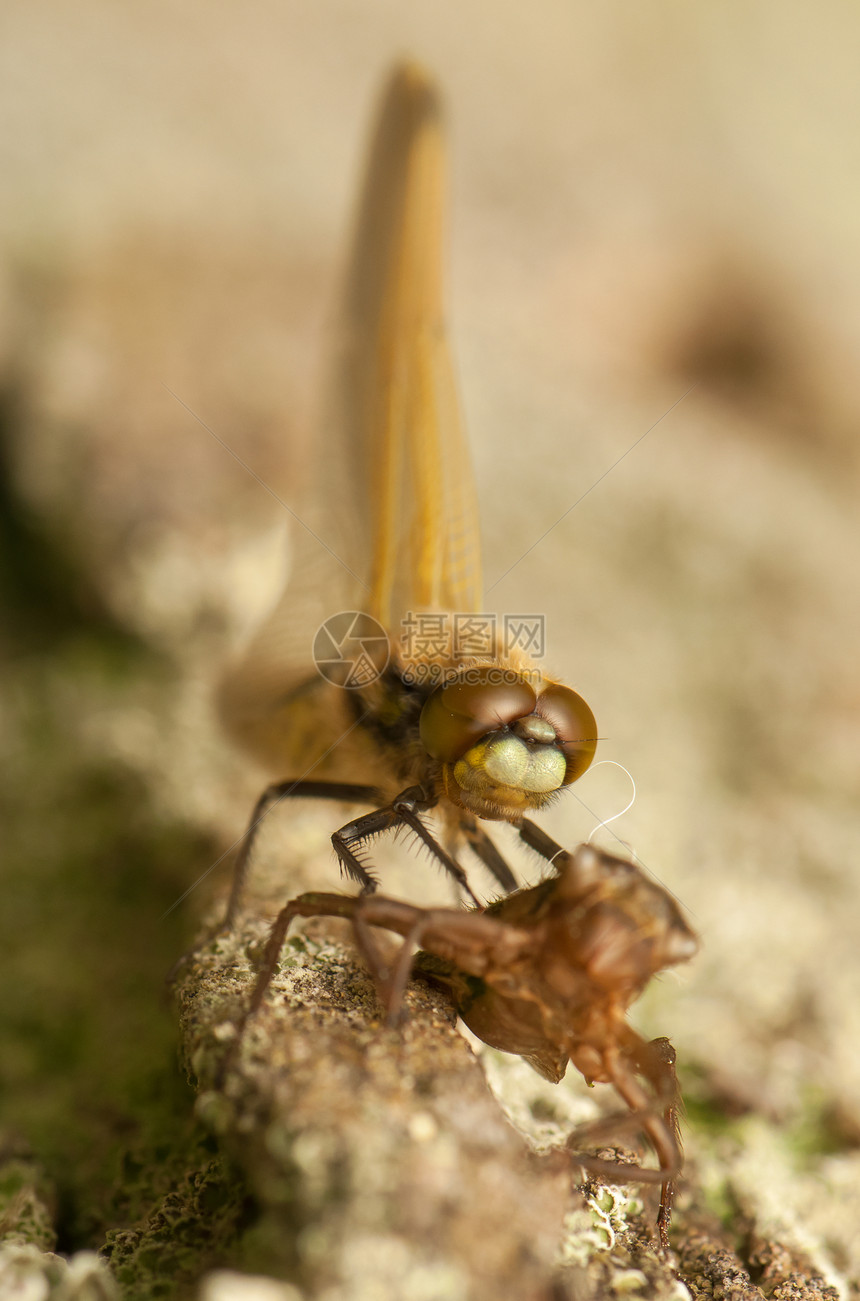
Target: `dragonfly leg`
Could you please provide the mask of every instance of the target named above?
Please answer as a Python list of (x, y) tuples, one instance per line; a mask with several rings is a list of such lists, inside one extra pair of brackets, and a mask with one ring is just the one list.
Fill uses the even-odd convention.
[[(247, 879), (249, 863), (260, 825), (272, 808), (287, 798), (323, 798), (339, 802), (375, 804), (381, 802), (381, 793), (373, 787), (356, 784), (319, 781), (295, 780), (274, 783), (264, 790), (255, 805), (247, 828), (244, 834), (234, 867), (231, 891), (222, 927), (227, 930), (232, 929), (241, 906), (242, 897)], [(356, 878), (366, 887), (368, 883), (367, 874), (362, 875), (361, 870)]]
[(413, 787), (402, 793), (393, 803), (393, 807), (402, 822), (413, 830), (445, 869), (458, 883), (471, 900), (475, 907), (481, 909), (483, 906), (471, 888), (466, 873), (457, 861), (449, 855), (425, 826), (419, 816), (419, 809), (432, 807), (420, 787)]
[(346, 875), (360, 884), (364, 894), (372, 894), (379, 883), (356, 852), (363, 842), (398, 825), (401, 819), (393, 804), (389, 804), (356, 818), (333, 833), (331, 837), (333, 847), (341, 868)]
[(473, 817), (464, 814), (460, 822), (460, 828), (468, 845), (493, 876), (506, 893), (510, 893), (517, 889), (518, 884), (514, 875), (504, 858), (491, 839)]
[(551, 837), (540, 827), (530, 820), (524, 818), (518, 826), (519, 835), (526, 844), (544, 858), (557, 871), (557, 857), (567, 853), (560, 844)]
[(369, 894), (376, 886), (375, 880), (355, 851), (366, 840), (398, 825), (406, 825), (415, 833), (442, 866), (459, 884), (478, 908), (483, 907), (469, 885), (465, 871), (455, 859), (447, 853), (420, 819), (419, 812), (432, 808), (433, 804), (421, 787), (414, 786), (405, 790), (389, 804), (362, 816), (347, 824), (332, 835), (332, 842), (341, 865), (347, 874), (361, 883), (364, 891)]

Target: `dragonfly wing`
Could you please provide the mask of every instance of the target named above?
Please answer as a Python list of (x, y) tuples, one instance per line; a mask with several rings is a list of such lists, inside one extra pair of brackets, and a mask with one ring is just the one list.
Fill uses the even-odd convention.
[[(482, 597), (478, 513), (470, 456), (462, 429), (452, 364), (444, 330), (442, 284), (445, 155), (440, 106), (434, 86), (420, 69), (408, 63), (395, 69), (383, 97), (364, 180), (349, 263), (334, 368), (306, 492), (309, 503), (293, 533), (291, 577), (280, 601), (222, 687), (220, 704), (227, 726), (236, 738), (280, 772), (296, 766), (292, 755), (305, 754), (310, 723), (301, 722), (306, 703), (310, 714), (314, 693), (313, 640), (320, 623), (342, 610), (363, 610), (377, 618), (396, 644), (401, 619), (410, 610), (478, 612)], [(336, 740), (355, 712), (332, 707), (332, 723), (318, 734), (320, 748)]]
[(369, 610), (396, 637), (400, 619), (410, 609), (479, 611), (482, 597), (478, 511), (469, 451), (463, 432), (452, 364), (444, 328), (442, 288), (445, 181), (445, 151), (440, 105), (434, 86), (420, 69), (409, 63), (396, 69), (386, 89), (370, 154), (354, 242), (345, 303), (346, 329), (342, 392), (351, 413), (353, 439), (370, 471), (372, 558)]

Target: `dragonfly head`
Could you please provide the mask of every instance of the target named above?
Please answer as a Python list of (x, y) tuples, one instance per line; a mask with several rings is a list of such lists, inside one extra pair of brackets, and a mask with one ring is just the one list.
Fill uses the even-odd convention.
[(585, 701), (570, 688), (541, 679), (534, 685), (520, 672), (495, 665), (480, 665), (460, 671), (455, 678), (438, 687), (425, 702), (420, 719), (421, 740), (428, 753), (443, 764), (445, 787), (450, 799), (482, 817), (514, 820), (527, 810), (537, 808), (584, 773), (595, 754), (597, 739), (595, 718)]

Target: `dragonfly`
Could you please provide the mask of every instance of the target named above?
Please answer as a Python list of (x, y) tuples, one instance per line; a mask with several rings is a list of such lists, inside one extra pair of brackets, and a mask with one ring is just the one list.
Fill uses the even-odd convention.
[[(531, 814), (547, 806), (590, 767), (598, 741), (594, 714), (579, 692), (547, 675), (525, 651), (494, 634), (476, 642), (475, 630), (485, 628), (477, 496), (445, 328), (443, 290), (446, 150), (440, 97), (429, 75), (410, 62), (395, 68), (382, 97), (362, 187), (338, 325), (332, 379), (315, 449), (318, 469), (305, 480), (307, 507), (298, 512), (290, 578), (282, 597), (220, 689), (220, 711), (231, 735), (266, 765), (273, 779), (259, 798), (237, 855), (225, 924), (230, 929), (239, 914), (258, 827), (271, 808), (287, 798), (328, 799), (369, 809), (332, 832), (332, 844), (343, 873), (369, 894), (379, 885), (368, 847), (380, 833), (405, 829), (418, 839), (476, 907), (480, 905), (460, 860), (471, 850), (506, 894), (517, 887), (516, 877), (483, 825), (497, 820), (511, 824), (528, 840)], [(438, 835), (424, 820), (429, 813), (439, 824)]]
[[(445, 147), (439, 93), (423, 70), (409, 63), (395, 69), (382, 98), (363, 185), (345, 288), (329, 407), (321, 424), (317, 480), (311, 478), (293, 549), (291, 578), (280, 601), (220, 690), (221, 713), (233, 736), (280, 776), (262, 791), (238, 854), (225, 924), (236, 922), (259, 824), (274, 805), (287, 798), (309, 797), (370, 807), (331, 834), (341, 870), (361, 888), (357, 895), (305, 894), (284, 905), (271, 928), (250, 1000), (226, 1055), (223, 1071), (237, 1058), (246, 1026), (263, 1005), (293, 919), (326, 916), (349, 920), (390, 1020), (397, 1021), (412, 970), (447, 989), (459, 1015), (483, 1042), (523, 1057), (546, 1078), (557, 1083), (570, 1063), (591, 1083), (610, 1083), (627, 1110), (571, 1134), (567, 1148), (582, 1169), (608, 1180), (660, 1184), (659, 1241), (664, 1251), (681, 1157), (674, 1051), (666, 1038), (646, 1042), (626, 1022), (626, 1012), (654, 975), (693, 956), (698, 941), (671, 896), (633, 864), (586, 845), (569, 854), (527, 815), (543, 809), (588, 770), (598, 744), (595, 718), (584, 698), (501, 637), (478, 647), (470, 637), (484, 617), (477, 499), (445, 331), (442, 289)], [(405, 828), (419, 839), (472, 902), (469, 908), (420, 908), (382, 894), (367, 848), (376, 836)], [(507, 821), (552, 870), (539, 885), (522, 889), (483, 824)], [(581, 1146), (622, 1133), (645, 1135), (657, 1158), (657, 1168), (627, 1165), (583, 1152)], [(484, 864), (503, 893), (487, 906), (477, 899), (459, 859), (466, 848)], [(372, 927), (399, 934), (404, 942), (392, 964), (372, 939)], [(442, 823), (439, 837), (424, 822), (428, 813)], [(416, 647), (415, 626), (434, 632)]]

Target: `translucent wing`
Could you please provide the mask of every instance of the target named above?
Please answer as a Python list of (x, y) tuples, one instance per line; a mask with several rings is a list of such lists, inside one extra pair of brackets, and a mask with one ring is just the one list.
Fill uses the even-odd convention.
[(477, 611), (482, 599), (477, 505), (468, 450), (462, 431), (452, 365), (444, 330), (442, 294), (442, 247), (445, 176), (444, 142), (437, 93), (420, 70), (411, 65), (396, 70), (385, 96), (370, 158), (347, 293), (347, 317), (352, 343), (346, 387), (353, 400), (354, 438), (372, 469), (373, 533), (370, 610), (396, 636), (398, 619), (409, 609)]
[(290, 581), (277, 607), (252, 642), (244, 661), (230, 674), (221, 692), (224, 716), (235, 736), (285, 771), (305, 734), (296, 706), (317, 684), (311, 660), (312, 639), (322, 621), (341, 610), (362, 609), (375, 616), (397, 642), (400, 619), (410, 610), (480, 611), (482, 595), (478, 517), (470, 458), (462, 430), (451, 361), (444, 330), (441, 287), (445, 159), (440, 109), (436, 90), (422, 71), (410, 64), (395, 69), (384, 95), (369, 158), (349, 266), (331, 401), (319, 435), (316, 481), (310, 485), (310, 505), (299, 513), (304, 524), (295, 531)]

